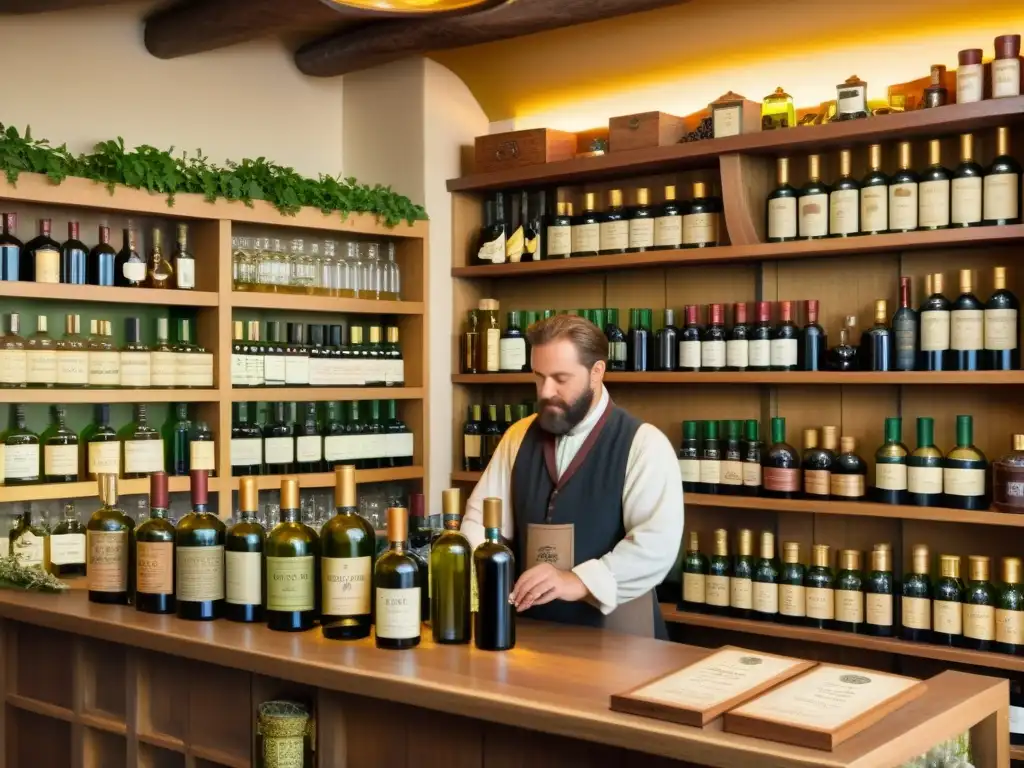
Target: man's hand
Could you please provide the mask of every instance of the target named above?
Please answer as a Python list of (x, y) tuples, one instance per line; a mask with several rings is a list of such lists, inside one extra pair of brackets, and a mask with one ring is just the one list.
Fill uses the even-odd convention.
[(590, 592), (576, 574), (571, 571), (560, 570), (547, 563), (542, 563), (527, 570), (520, 577), (510, 595), (510, 601), (521, 613), (536, 605), (543, 605), (557, 599), (572, 602), (584, 599)]

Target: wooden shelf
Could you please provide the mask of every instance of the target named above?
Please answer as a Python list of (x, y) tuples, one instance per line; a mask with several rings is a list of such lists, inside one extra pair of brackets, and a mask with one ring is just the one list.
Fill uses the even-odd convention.
[(239, 756), (218, 749), (205, 747), (195, 744), (191, 744), (188, 749), (189, 753), (194, 757), (217, 764), (218, 767), (223, 766), (227, 768), (249, 768), (252, 764), (251, 760), (249, 756)]
[(21, 710), (70, 723), (76, 722), (74, 712), (70, 709), (9, 692), (6, 697), (7, 704)]
[(232, 388), (232, 401), (237, 402), (249, 401), (258, 402), (350, 401), (355, 400), (420, 400), (424, 398), (424, 389), (419, 387), (393, 387), (371, 388), (345, 387), (331, 388), (309, 387), (256, 387), (252, 388)]
[(162, 403), (177, 402), (188, 403), (217, 402), (221, 397), (218, 389), (98, 389), (92, 388), (70, 389), (24, 389), (0, 389), (0, 403), (31, 404), (79, 404)]
[[(356, 484), (364, 484), (421, 479), (425, 476), (425, 470), (423, 466), (402, 467), (382, 469), (356, 470)], [(320, 488), (335, 487), (335, 475), (333, 471), (321, 473), (294, 474), (299, 480), (300, 488)], [(282, 475), (260, 475), (258, 479), (258, 490), (275, 490), (280, 489)], [(232, 477), (226, 486), (237, 491), (239, 484), (239, 477)]]
[(104, 714), (84, 712), (80, 716), (80, 720), (83, 725), (117, 735), (123, 736), (127, 736), (127, 726), (125, 722)]
[(137, 731), (137, 737), (140, 742), (146, 744), (166, 750), (184, 754), (186, 750), (185, 744), (182, 739), (164, 734), (154, 733), (146, 733), (142, 731)]
[(482, 472), (455, 471), (451, 473), (451, 483), (475, 483), (479, 481), (482, 475)]
[(29, 282), (13, 282), (5, 281), (0, 283), (0, 296), (8, 298), (17, 298), (51, 300), (66, 302), (95, 302), (193, 307), (216, 307), (219, 302), (219, 294), (210, 291), (162, 290), (142, 288), (106, 287), (86, 285), (52, 284)]
[[(96, 497), (98, 492), (97, 483), (92, 481), (69, 483), (48, 483), (36, 485), (0, 486), (0, 503), (10, 502), (88, 498)], [(150, 482), (147, 477), (137, 479), (122, 479), (118, 481), (118, 495), (123, 496), (149, 493)], [(190, 491), (190, 477), (175, 476), (167, 478), (170, 493)], [(209, 478), (209, 492), (217, 492), (220, 488), (220, 477)]]
[[(811, 385), (968, 385), (972, 386), (1015, 385), (1024, 384), (1024, 371), (874, 372), (793, 372), (609, 372), (605, 374), (605, 383), (640, 384), (680, 384)], [(500, 373), (496, 374), (452, 374), (452, 383), (471, 385), (502, 384), (535, 384), (536, 378), (533, 373)]]
[(423, 315), (425, 303), (413, 301), (394, 301), (359, 299), (281, 293), (234, 291), (230, 297), (233, 308), (251, 308), (274, 311), (289, 311), (391, 315)]
[(1024, 761), (1024, 745), (1010, 745), (1009, 752), (1010, 759), (1016, 761)]
[(1024, 119), (1024, 96), (948, 106), (816, 126), (758, 132), (726, 138), (684, 143), (647, 149), (608, 153), (604, 155), (469, 175), (447, 181), (449, 192), (483, 191), (528, 185), (581, 183), (601, 179), (711, 167), (722, 154), (746, 154), (804, 153), (873, 142), (901, 139), (928, 138), (1016, 123)]
[(828, 645), (832, 645), (933, 659), (954, 663), (1019, 672), (1024, 672), (1024, 657), (988, 652), (982, 652), (923, 643), (914, 643), (895, 638), (883, 638), (830, 630), (823, 630), (782, 624), (693, 613), (679, 610), (671, 604), (661, 603), (661, 609), (666, 622), (789, 639)]

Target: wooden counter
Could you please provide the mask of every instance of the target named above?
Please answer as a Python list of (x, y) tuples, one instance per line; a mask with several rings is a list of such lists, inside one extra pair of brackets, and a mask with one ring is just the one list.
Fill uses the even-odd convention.
[(829, 754), (726, 734), (716, 724), (704, 731), (609, 711), (609, 696), (706, 655), (705, 649), (578, 628), (520, 622), (517, 648), (508, 653), (486, 653), (467, 646), (437, 646), (426, 640), (418, 650), (400, 652), (376, 650), (371, 640), (346, 643), (325, 640), (319, 631), (291, 635), (228, 622), (196, 623), (138, 613), (131, 608), (90, 605), (81, 589), (59, 596), (0, 591), (4, 664), (0, 670), (7, 708), (0, 725), (0, 768), (31, 766), (91, 768), (190, 766), (196, 768), (251, 765), (254, 706), (270, 698), (298, 695), (316, 703), (318, 719), (318, 767), (357, 768), (438, 765), (454, 768), (699, 765), (890, 768), (971, 727), (977, 768), (1008, 767), (1008, 686), (1007, 681), (949, 671), (931, 680), (929, 693)]

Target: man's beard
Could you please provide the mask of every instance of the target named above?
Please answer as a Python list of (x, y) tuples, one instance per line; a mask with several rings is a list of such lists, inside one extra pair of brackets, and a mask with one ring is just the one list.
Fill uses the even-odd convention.
[[(539, 401), (538, 418), (541, 428), (553, 435), (560, 436), (566, 434), (584, 419), (590, 410), (595, 395), (594, 390), (588, 387), (571, 405), (558, 398), (548, 399)], [(547, 406), (556, 406), (549, 410)]]

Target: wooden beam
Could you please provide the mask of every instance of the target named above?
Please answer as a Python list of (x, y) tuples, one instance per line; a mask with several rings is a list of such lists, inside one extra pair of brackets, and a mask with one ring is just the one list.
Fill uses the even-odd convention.
[(685, 0), (537, 0), (517, 0), (478, 12), (454, 17), (382, 22), (357, 30), (347, 31), (305, 45), (296, 52), (296, 64), (303, 73), (314, 76), (331, 77), (435, 50), (454, 48), (505, 39), (597, 20), (679, 4)]
[(0, 14), (25, 14), (50, 12), (117, 4), (126, 2), (128, 0), (0, 0)]

